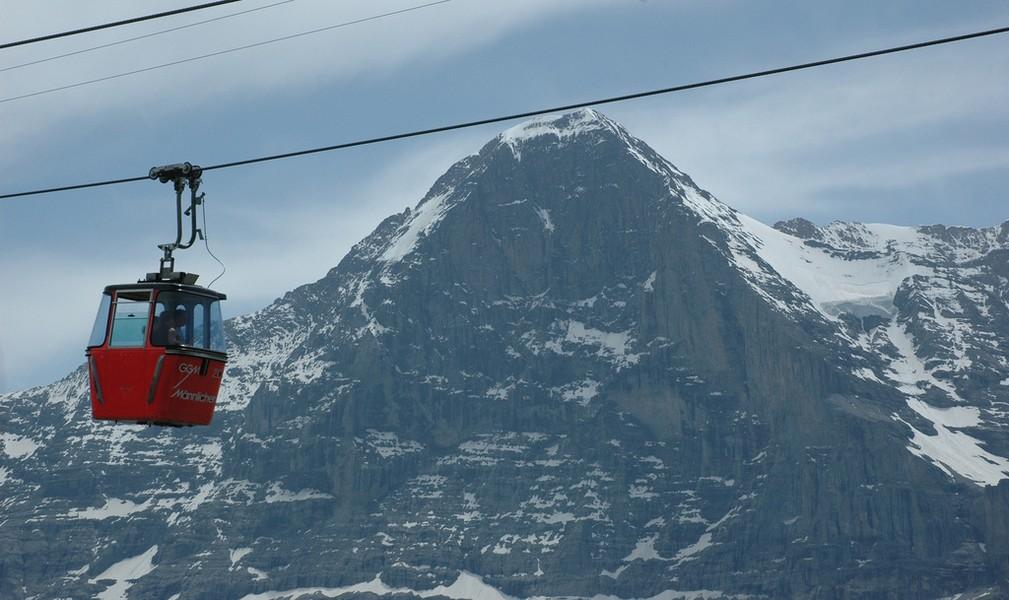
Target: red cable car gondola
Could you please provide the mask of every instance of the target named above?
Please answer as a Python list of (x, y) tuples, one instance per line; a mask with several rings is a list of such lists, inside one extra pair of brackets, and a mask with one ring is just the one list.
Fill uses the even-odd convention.
[[(197, 195), (202, 169), (187, 163), (151, 169), (151, 178), (175, 182), (178, 235), (175, 243), (158, 245), (164, 253), (158, 271), (133, 284), (110, 285), (105, 288), (87, 351), (93, 419), (120, 422), (178, 426), (210, 424), (227, 359), (220, 306), (224, 294), (194, 284), (198, 275), (174, 271), (173, 251), (190, 247), (201, 233), (196, 224), (196, 211), (204, 196)], [(182, 245), (182, 193), (187, 183), (191, 191), (191, 202), (186, 214), (192, 217), (190, 241)]]

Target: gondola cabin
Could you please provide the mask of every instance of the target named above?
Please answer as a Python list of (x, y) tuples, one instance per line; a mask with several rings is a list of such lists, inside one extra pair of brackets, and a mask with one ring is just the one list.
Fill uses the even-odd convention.
[(180, 282), (148, 281), (134, 284), (114, 285), (105, 288), (87, 350), (93, 419), (98, 420), (177, 426), (208, 425), (212, 418), (227, 359), (220, 305), (227, 296), (209, 289)]

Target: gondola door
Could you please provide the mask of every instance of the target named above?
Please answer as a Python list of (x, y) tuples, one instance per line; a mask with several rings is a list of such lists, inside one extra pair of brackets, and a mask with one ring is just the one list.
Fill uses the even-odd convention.
[(154, 305), (154, 323), (150, 339), (152, 347), (164, 346), (164, 353), (156, 365), (151, 385), (158, 421), (191, 425), (205, 425), (211, 422), (224, 370), (226, 358), (223, 352), (223, 327), (220, 315), (220, 298), (170, 290), (158, 292)]
[[(164, 351), (149, 347), (147, 340), (151, 322), (151, 289), (114, 291), (114, 296), (105, 295), (111, 300), (105, 337), (101, 339), (101, 346), (88, 348), (88, 357), (93, 415), (95, 419), (121, 421), (150, 422), (155, 418), (155, 412), (151, 401), (151, 382), (157, 362)], [(102, 317), (100, 310), (95, 329), (99, 330)], [(102, 307), (107, 305), (103, 297)]]

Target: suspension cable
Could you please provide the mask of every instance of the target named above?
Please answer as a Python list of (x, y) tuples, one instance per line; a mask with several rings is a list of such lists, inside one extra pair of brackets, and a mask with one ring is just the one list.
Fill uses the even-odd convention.
[(219, 0), (212, 2), (133, 18), (67, 31), (11, 42), (0, 44), (0, 49), (5, 49), (65, 37), (147, 21), (210, 8), (241, 1), (242, 0)]
[(22, 68), (107, 48), (157, 36), (231, 18), (260, 11), (293, 2), (297, 0), (281, 0), (276, 2), (253, 8), (186, 24), (111, 42), (77, 50), (0, 68), (0, 73)]
[(427, 3), (331, 25), (274, 38), (195, 56), (87, 80), (8, 97), (0, 98), (0, 103), (6, 103), (81, 87), (179, 65), (255, 48), (349, 26), (355, 25), (451, 2), (453, 0), (437, 0)]
[[(239, 160), (203, 167), (204, 171), (224, 169), (386, 142), (469, 128), (575, 109), (609, 104), (724, 84), (874, 57), (1000, 34), (1009, 32), (1009, 26), (882, 49), (747, 73), (651, 90), (533, 110), (501, 116), (365, 139), (326, 146)], [(148, 179), (147, 175), (143, 176), (94, 182), (5, 194), (0, 195), (0, 200), (33, 195), (134, 182)]]

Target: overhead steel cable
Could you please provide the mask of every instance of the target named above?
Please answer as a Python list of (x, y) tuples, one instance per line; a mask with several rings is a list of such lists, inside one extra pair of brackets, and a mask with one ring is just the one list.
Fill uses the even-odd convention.
[(11, 42), (0, 44), (0, 49), (5, 49), (60, 38), (111, 28), (182, 14), (237, 2), (242, 0), (219, 0), (212, 2), (133, 18), (67, 31)]
[(116, 41), (69, 52), (10, 66), (0, 68), (0, 72), (5, 72), (73, 56), (128, 43), (194, 27), (239, 16), (260, 11), (296, 1), (297, 0), (284, 0), (250, 9), (236, 12), (179, 26), (153, 32)]
[(284, 36), (196, 56), (93, 79), (5, 98), (0, 98), (0, 103), (5, 103), (52, 93), (125, 77), (151, 71), (245, 50), (345, 27), (359, 24), (451, 2), (453, 0), (437, 0), (432, 2), (327, 26)]
[(76, 184), (24, 192), (1, 195), (0, 199), (12, 198), (17, 197), (58, 192), (114, 185), (140, 181), (149, 181), (149, 175), (94, 182), (90, 183)]
[[(355, 147), (440, 133), (580, 108), (584, 108), (707, 87), (863, 59), (1000, 34), (1009, 32), (1009, 26), (960, 35), (804, 63), (651, 90), (539, 109), (513, 114), (371, 138), (314, 148), (234, 161), (203, 167), (203, 171), (223, 169)], [(40, 194), (147, 180), (147, 175), (136, 177), (79, 184), (0, 195), (0, 200)]]

